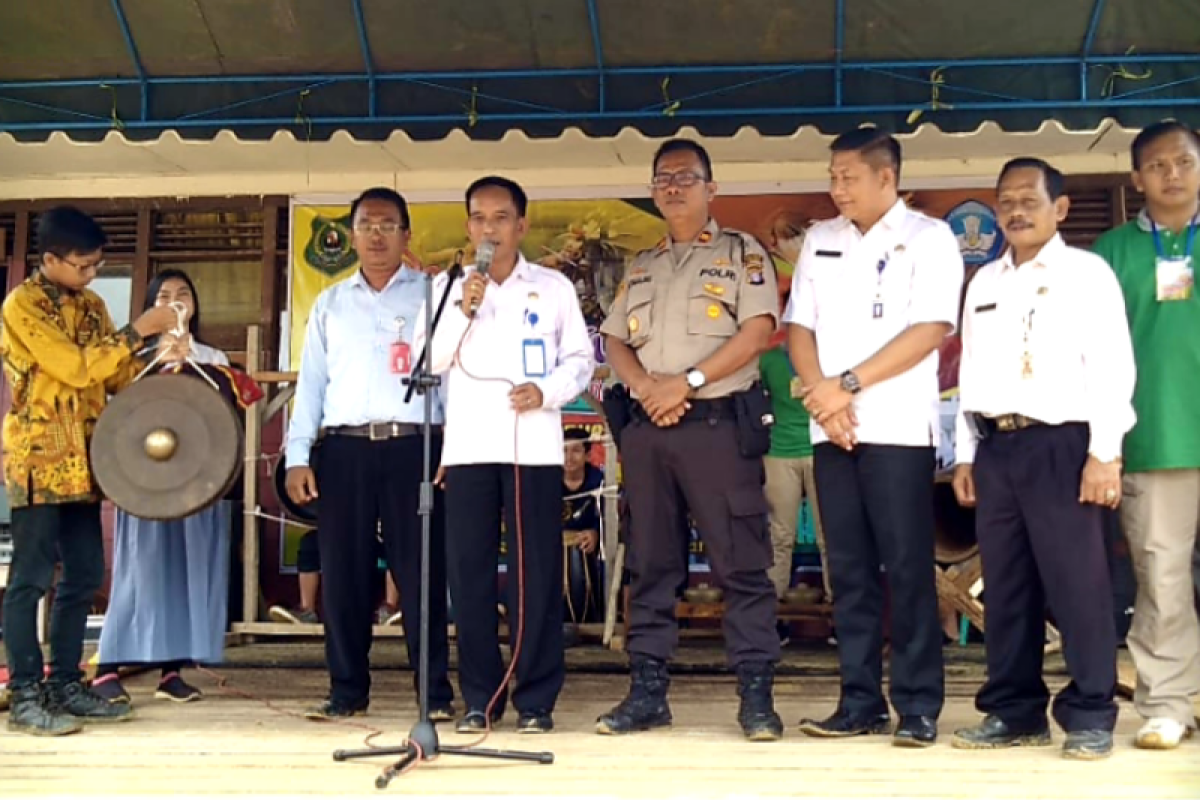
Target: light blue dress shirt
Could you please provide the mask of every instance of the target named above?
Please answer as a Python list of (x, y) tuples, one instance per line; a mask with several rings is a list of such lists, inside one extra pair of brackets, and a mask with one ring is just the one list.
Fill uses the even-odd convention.
[[(413, 367), (421, 352), (413, 345), (418, 317), (425, 300), (427, 276), (403, 266), (380, 292), (371, 288), (360, 272), (320, 293), (308, 321), (298, 378), (294, 407), (287, 435), (286, 460), (288, 467), (308, 465), (310, 452), (320, 429), (391, 421), (415, 424), (423, 423), (424, 398), (415, 391), (409, 404), (403, 401), (408, 388), (391, 369), (392, 345), (401, 340), (409, 344)], [(443, 424), (445, 384), (434, 397), (433, 424)]]

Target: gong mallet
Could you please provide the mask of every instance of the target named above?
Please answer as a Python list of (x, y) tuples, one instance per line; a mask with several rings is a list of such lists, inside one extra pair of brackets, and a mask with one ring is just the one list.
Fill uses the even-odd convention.
[(411, 376), (406, 380), (410, 389), (420, 393), (424, 399), (423, 420), (423, 478), (420, 489), (419, 512), (421, 519), (421, 563), (419, 677), (418, 683), (419, 719), (402, 745), (394, 747), (335, 751), (331, 757), (338, 762), (355, 759), (397, 755), (402, 756), (375, 779), (376, 788), (383, 789), (406, 768), (418, 759), (430, 760), (440, 755), (455, 755), (550, 764), (554, 761), (554, 753), (488, 749), (440, 745), (436, 728), (428, 717), (429, 587), (432, 515), (434, 506), (434, 494), (432, 462), (432, 430), (433, 396), (442, 379), (427, 369), (436, 325), (454, 283), (463, 273), (457, 261), (448, 271), (448, 277), (436, 314), (427, 313), (433, 306), (433, 278), (426, 276), (425, 345)]

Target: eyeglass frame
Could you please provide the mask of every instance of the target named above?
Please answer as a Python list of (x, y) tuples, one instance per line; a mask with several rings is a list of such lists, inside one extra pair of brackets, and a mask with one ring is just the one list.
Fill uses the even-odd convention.
[[(677, 172), (655, 174), (648, 186), (651, 191), (664, 191), (675, 185), (683, 190), (701, 183), (709, 183), (710, 179), (704, 175), (692, 170), (682, 170)], [(681, 177), (691, 181), (685, 185), (680, 182)], [(660, 179), (664, 181), (662, 186), (657, 185)]]
[[(382, 236), (390, 236), (395, 235), (401, 232), (407, 232), (408, 227), (402, 223), (396, 222), (389, 221), (376, 223), (360, 222), (356, 223), (350, 227), (353, 233), (364, 235), (371, 235), (377, 233)], [(382, 226), (392, 226), (396, 226), (396, 229), (392, 231), (384, 231)]]

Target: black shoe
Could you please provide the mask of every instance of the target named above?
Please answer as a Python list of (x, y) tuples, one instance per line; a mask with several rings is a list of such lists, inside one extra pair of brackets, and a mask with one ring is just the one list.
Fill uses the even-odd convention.
[(886, 713), (873, 716), (853, 716), (840, 708), (830, 717), (822, 721), (802, 719), (799, 724), (800, 731), (808, 735), (821, 738), (842, 738), (863, 735), (883, 735), (890, 731), (891, 723), (890, 716)]
[(435, 723), (450, 721), (454, 719), (455, 714), (455, 710), (452, 702), (439, 703), (437, 702), (430, 702), (428, 710), (428, 720)]
[(1079, 760), (1100, 760), (1110, 756), (1113, 749), (1113, 736), (1111, 732), (1102, 730), (1088, 730), (1068, 732), (1063, 748), (1062, 754), (1064, 758)]
[(783, 620), (776, 621), (776, 631), (779, 641), (780, 648), (786, 647), (791, 642), (791, 625)]
[(172, 673), (162, 680), (156, 689), (155, 698), (180, 703), (194, 702), (203, 699), (203, 693), (197, 688), (187, 683), (176, 673)]
[(520, 714), (517, 725), (517, 733), (528, 734), (539, 734), (552, 732), (554, 725), (550, 712), (534, 711), (527, 711)]
[(93, 692), (77, 680), (69, 683), (57, 685), (51, 684), (47, 685), (47, 702), (62, 712), (70, 715), (85, 723), (121, 722), (131, 719), (135, 713), (128, 702), (111, 702)]
[(1013, 747), (1043, 747), (1050, 746), (1052, 742), (1048, 727), (1044, 726), (1038, 729), (1022, 731), (1012, 729), (997, 716), (989, 715), (979, 725), (955, 731), (951, 741), (951, 746), (958, 749), (999, 749)]
[[(469, 709), (466, 713), (456, 724), (455, 729), (456, 733), (481, 733), (488, 729), (487, 719), (484, 710), (478, 709)], [(503, 715), (503, 711), (492, 713), (491, 724), (492, 728), (499, 722)]]
[(93, 693), (109, 702), (118, 702), (131, 703), (131, 698), (127, 691), (115, 675), (111, 678), (101, 682), (93, 681), (90, 687)]
[(307, 709), (304, 713), (304, 717), (314, 721), (343, 719), (366, 714), (370, 701), (366, 699), (356, 702), (349, 702), (338, 699), (330, 698), (318, 705)]
[(893, 735), (893, 744), (900, 747), (921, 748), (932, 746), (936, 741), (938, 733), (936, 719), (925, 716), (901, 716), (898, 726)]
[(37, 684), (12, 691), (7, 724), (7, 730), (37, 736), (59, 736), (72, 734), (81, 731), (83, 727), (79, 720), (48, 702), (45, 690), (41, 685)]
[(617, 735), (671, 726), (672, 716), (666, 699), (670, 682), (665, 661), (644, 656), (632, 656), (631, 661), (631, 685), (628, 695), (615, 707), (597, 719), (596, 732), (607, 735)]
[(774, 741), (782, 738), (783, 722), (774, 709), (772, 695), (774, 672), (774, 665), (768, 662), (750, 662), (741, 664), (736, 667), (738, 679), (738, 693), (741, 700), (737, 717), (746, 738), (751, 741)]

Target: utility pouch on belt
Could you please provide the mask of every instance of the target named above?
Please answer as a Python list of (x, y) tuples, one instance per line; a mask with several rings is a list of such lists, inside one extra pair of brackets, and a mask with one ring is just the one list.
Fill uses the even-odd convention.
[(747, 390), (732, 395), (734, 406), (739, 447), (741, 454), (748, 458), (758, 458), (763, 456), (770, 450), (770, 430), (775, 421), (769, 396), (762, 384), (757, 382)]
[(617, 384), (604, 390), (601, 404), (616, 447), (620, 450), (621, 445), (620, 440), (623, 429), (627, 427), (631, 420), (632, 413), (631, 406), (632, 400), (626, 387), (622, 384)]

